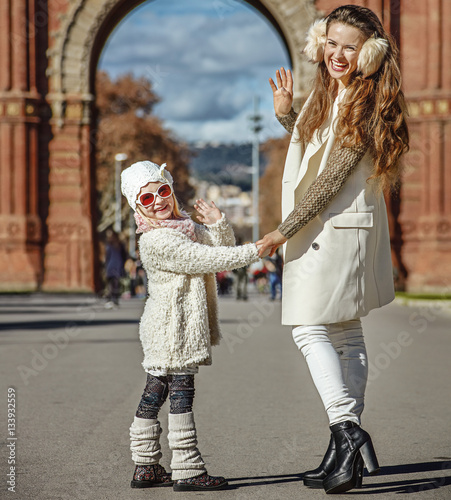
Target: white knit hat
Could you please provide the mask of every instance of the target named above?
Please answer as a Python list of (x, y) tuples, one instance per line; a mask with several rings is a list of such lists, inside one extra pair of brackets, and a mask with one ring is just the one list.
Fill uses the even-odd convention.
[(133, 164), (121, 173), (121, 186), (122, 194), (126, 197), (129, 204), (133, 210), (136, 210), (136, 200), (141, 188), (151, 182), (159, 182), (173, 185), (173, 179), (170, 173), (165, 168), (167, 163), (165, 163), (160, 166), (158, 164), (148, 161), (140, 161)]

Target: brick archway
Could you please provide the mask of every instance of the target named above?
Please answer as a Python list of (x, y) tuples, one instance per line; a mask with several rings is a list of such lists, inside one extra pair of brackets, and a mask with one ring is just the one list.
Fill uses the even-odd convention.
[[(94, 182), (94, 102), (93, 85), (98, 58), (106, 39), (119, 21), (144, 0), (15, 0), (2, 3), (0, 21), (0, 290), (94, 291), (97, 287), (95, 218)], [(414, 159), (402, 190), (407, 208), (394, 205), (391, 211), (394, 223), (392, 233), (396, 257), (405, 256), (413, 286), (444, 289), (443, 276), (451, 273), (451, 175), (444, 169), (451, 156), (448, 131), (451, 117), (451, 73), (448, 62), (451, 44), (449, 37), (451, 13), (447, 0), (436, 0), (433, 9), (425, 9), (422, 0), (411, 0), (403, 12), (402, 0), (361, 0), (380, 15), (388, 29), (400, 39), (407, 95), (411, 102)], [(285, 42), (295, 73), (296, 99), (300, 100), (306, 92), (312, 69), (300, 57), (306, 27), (318, 13), (317, 9), (327, 12), (340, 3), (335, 0), (249, 0), (277, 29)], [(427, 78), (418, 79), (417, 58), (408, 42), (415, 37), (415, 24), (424, 26), (430, 44), (421, 44), (421, 56), (428, 67)], [(399, 211), (404, 233), (404, 240), (397, 224)], [(216, 3), (220, 8), (232, 0)]]
[[(4, 80), (0, 88), (6, 119), (2, 115), (3, 142), (10, 150), (2, 155), (2, 179), (15, 185), (17, 192), (25, 188), (34, 206), (20, 207), (2, 205), (0, 243), (0, 287), (7, 290), (92, 291), (97, 289), (96, 248), (94, 184), (95, 158), (94, 95), (93, 91), (96, 68), (100, 53), (109, 35), (120, 20), (144, 0), (79, 0), (68, 2), (61, 0), (38, 0), (34, 11), (35, 1), (17, 0), (11, 9), (6, 8), (1, 17), (2, 29), (11, 36), (21, 32), (20, 47), (10, 46), (4, 36), (0, 51), (8, 53), (7, 68), (13, 72), (9, 81)], [(287, 0), (280, 2), (272, 0), (250, 0), (251, 4), (266, 16), (281, 34), (299, 77), (297, 95), (301, 95), (305, 74), (302, 70), (298, 48), (302, 42), (302, 34), (316, 13), (309, 1)], [(24, 145), (29, 135), (35, 142), (28, 147), (28, 156), (14, 157)], [(26, 67), (26, 74), (16, 76), (14, 72), (19, 66)], [(18, 109), (16, 122), (12, 115), (16, 101)], [(13, 133), (16, 140), (12, 145), (7, 136)], [(24, 177), (29, 173), (33, 173), (28, 184)], [(27, 18), (31, 21), (28, 27), (22, 21)], [(40, 65), (40, 72), (34, 62), (34, 56)], [(34, 86), (32, 78), (40, 80)], [(222, 4), (218, 2), (218, 16)]]

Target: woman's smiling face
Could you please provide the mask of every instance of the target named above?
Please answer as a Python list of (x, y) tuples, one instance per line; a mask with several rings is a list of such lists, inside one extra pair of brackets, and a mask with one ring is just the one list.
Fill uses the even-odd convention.
[[(147, 207), (140, 206), (140, 208), (146, 216), (152, 219), (161, 220), (165, 220), (171, 218), (174, 207), (174, 199), (172, 194), (166, 198), (162, 198), (156, 194), (154, 203)], [(143, 193), (151, 193), (155, 194), (159, 187), (163, 184), (160, 182), (152, 182), (143, 187), (142, 187), (138, 195), (137, 200)]]
[(331, 77), (339, 81), (339, 91), (348, 85), (352, 74), (357, 68), (357, 63), (359, 54), (365, 40), (365, 35), (358, 29), (349, 25), (335, 22), (330, 25), (326, 41), (324, 53), (324, 61)]

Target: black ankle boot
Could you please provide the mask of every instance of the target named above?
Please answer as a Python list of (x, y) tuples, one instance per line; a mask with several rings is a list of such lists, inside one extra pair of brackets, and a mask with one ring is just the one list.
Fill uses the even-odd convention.
[(331, 433), (329, 444), (325, 455), (320, 465), (316, 469), (305, 472), (303, 476), (303, 481), (305, 486), (312, 488), (323, 488), (323, 481), (335, 468), (335, 461), (336, 457), (335, 448), (335, 442)]
[[(329, 445), (325, 455), (319, 467), (314, 470), (306, 471), (303, 475), (303, 479), (304, 485), (313, 489), (319, 489), (323, 488), (323, 480), (335, 469), (336, 463), (336, 459), (335, 442), (331, 433)], [(362, 488), (363, 466), (359, 470), (359, 472), (355, 488)]]
[(364, 461), (369, 474), (375, 474), (379, 472), (379, 467), (377, 459), (371, 439), (368, 433), (352, 422), (348, 421), (330, 426), (333, 435), (336, 451), (336, 468), (324, 479), (323, 484), (326, 493), (342, 493), (356, 487), (361, 481), (363, 470), (363, 463)]

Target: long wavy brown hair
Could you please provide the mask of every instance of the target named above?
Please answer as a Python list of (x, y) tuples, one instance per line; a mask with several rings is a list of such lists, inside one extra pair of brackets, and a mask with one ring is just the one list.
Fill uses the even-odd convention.
[[(364, 78), (358, 70), (353, 73), (344, 98), (340, 106), (335, 126), (337, 134), (337, 144), (349, 147), (366, 140), (370, 145), (374, 164), (374, 172), (370, 179), (380, 180), (383, 188), (394, 188), (399, 185), (400, 173), (400, 156), (409, 150), (409, 136), (406, 122), (407, 110), (403, 93), (401, 89), (401, 75), (398, 62), (399, 53), (393, 38), (384, 29), (377, 16), (370, 9), (353, 5), (345, 5), (334, 10), (327, 18), (327, 34), (332, 23), (339, 23), (349, 25), (359, 29), (367, 39), (373, 35), (386, 39), (389, 45), (382, 64), (376, 73)], [(307, 108), (298, 122), (300, 141), (305, 146), (328, 117), (331, 111), (339, 83), (331, 77), (323, 60), (318, 65), (313, 92)]]

